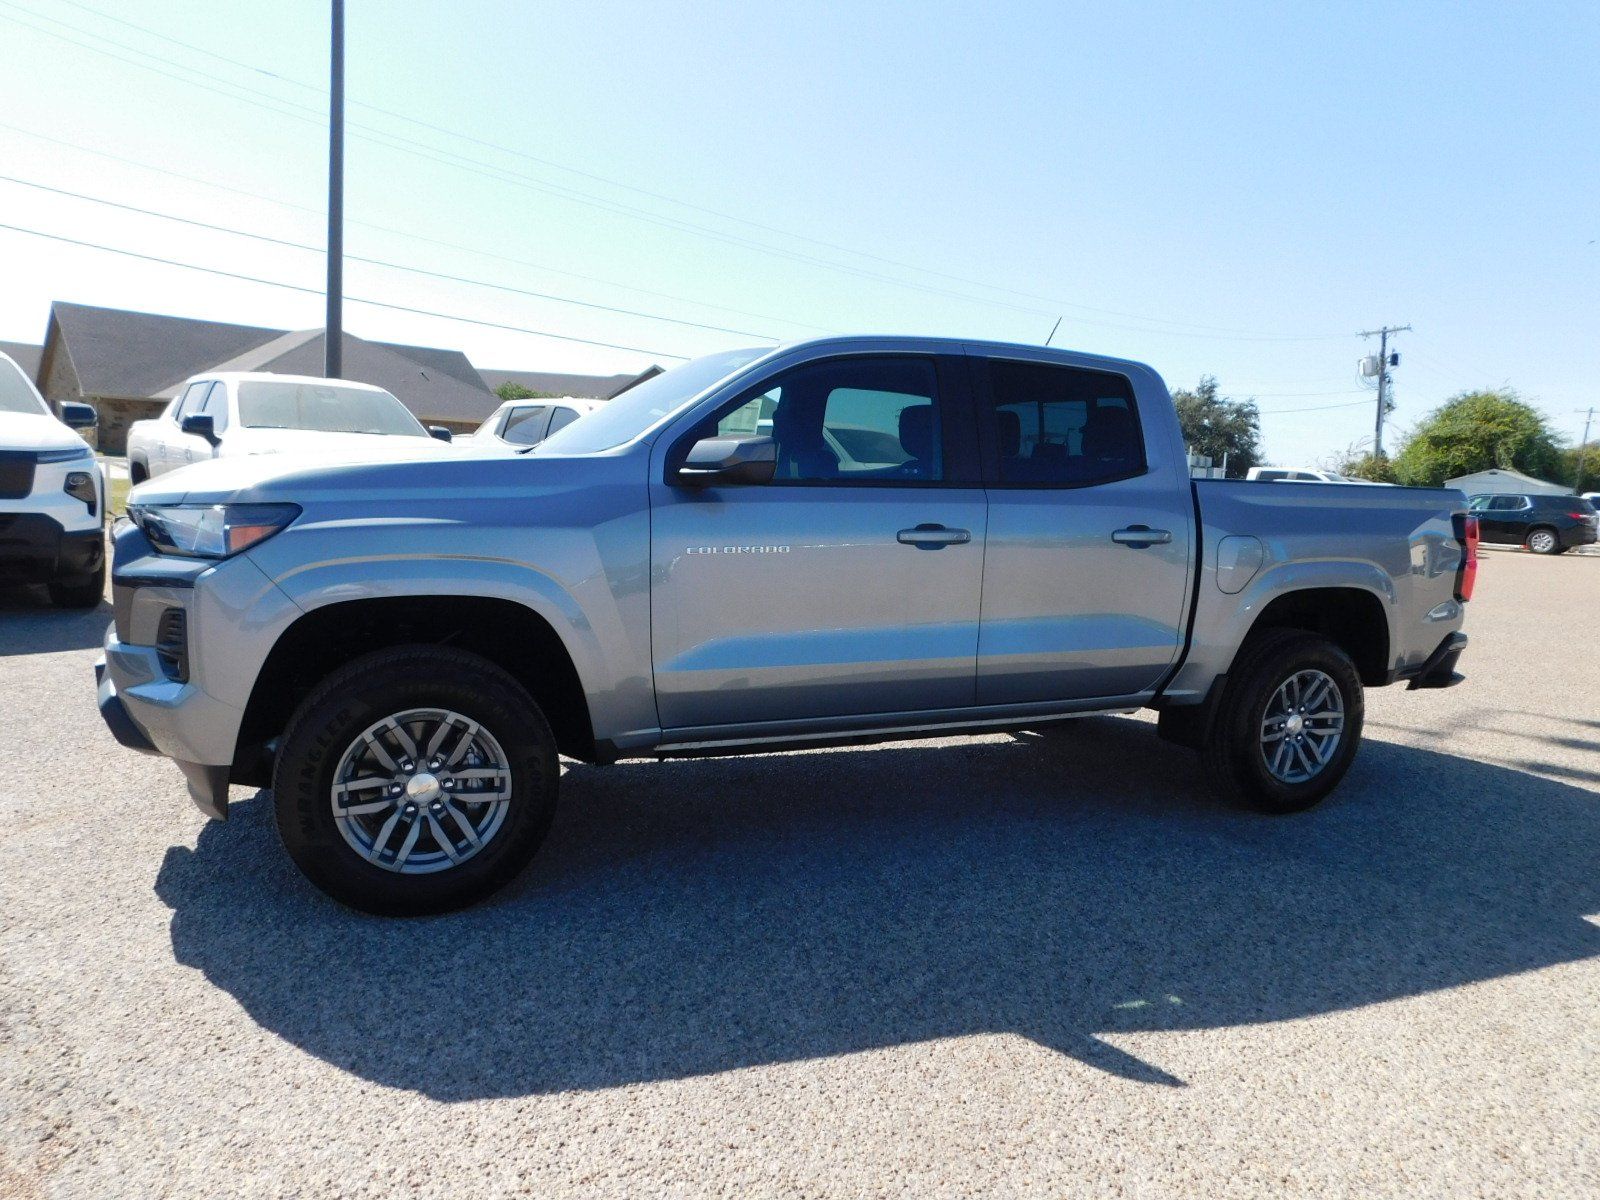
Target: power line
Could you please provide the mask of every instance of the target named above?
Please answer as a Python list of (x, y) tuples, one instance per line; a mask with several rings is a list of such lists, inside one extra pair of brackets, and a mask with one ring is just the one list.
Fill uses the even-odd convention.
[[(523, 150), (364, 101), (352, 100), (351, 104), (409, 124), (603, 184), (753, 228), (888, 265), (1060, 307), (1188, 328), (1204, 332), (1245, 335), (1244, 331), (1149, 316), (1069, 302), (929, 268), (746, 218), (533, 154)], [(78, 0), (64, 0), (73, 7), (167, 43), (320, 95), (328, 93), (318, 86), (209, 49), (103, 11)], [(1343, 335), (1327, 335), (1315, 338), (1285, 340), (1333, 340)], [(76, 27), (55, 21), (72, 30)]]
[[(1051, 314), (987, 297), (980, 297), (919, 283), (777, 247), (641, 209), (514, 172), (362, 124), (363, 140), (484, 176), (501, 183), (519, 186), (669, 228), (800, 262), (922, 292), (1044, 316)], [(1123, 316), (1152, 325), (1188, 326), (1201, 332), (1148, 328), (1080, 318), (1081, 323), (1142, 333), (1216, 340), (1263, 341), (1327, 341), (1343, 335), (1267, 335), (1249, 334), (1045, 298), (920, 267), (768, 226), (547, 160), (365, 103), (360, 106), (464, 140), (475, 142), (533, 161), (743, 224), (914, 271), (1077, 310)], [(232, 83), (227, 86), (270, 101), (269, 105), (201, 83), (197, 85), (240, 102), (257, 104), (281, 115), (320, 125), (321, 110)], [(192, 51), (314, 91), (313, 87), (115, 17), (116, 22)], [(7, 19), (82, 48), (187, 84), (193, 82), (7, 15)], [(1, 0), (6, 6), (144, 57), (148, 52)], [(286, 111), (279, 104), (316, 114), (315, 118)], [(85, 11), (108, 16), (86, 5), (74, 4)]]
[[(324, 289), (303, 286), (142, 253), (1, 222), (0, 229), (149, 262), (320, 297), (324, 295)], [(435, 310), (423, 309), (365, 297), (346, 296), (347, 301), (384, 309), (587, 345), (685, 361), (688, 356), (648, 348), (589, 339), (476, 318)]]
[[(445, 281), (475, 286), (612, 313), (660, 321), (708, 331), (772, 341), (782, 340), (772, 335), (684, 320), (638, 310), (634, 310), (425, 269), (348, 253), (345, 258), (352, 261)], [(319, 254), (324, 252), (322, 247), (176, 215), (48, 185), (1, 173), (0, 180), (54, 194), (183, 225), (250, 239), (273, 245)]]
[[(467, 245), (434, 238), (407, 230), (352, 218), (349, 223), (398, 237), (519, 266), (703, 308), (767, 320), (824, 333), (835, 332), (825, 327), (811, 325), (788, 318), (724, 306), (690, 297), (640, 288), (635, 285), (576, 272)], [(0, 128), (83, 153), (187, 182), (296, 211), (321, 217), (325, 210), (265, 195), (88, 146), (1, 121)], [(284, 243), (298, 247), (301, 243)]]

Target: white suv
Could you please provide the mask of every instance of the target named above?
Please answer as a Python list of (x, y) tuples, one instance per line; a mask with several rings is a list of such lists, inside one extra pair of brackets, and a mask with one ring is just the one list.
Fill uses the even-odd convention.
[(73, 429), (93, 427), (97, 420), (93, 407), (70, 401), (62, 404), (62, 419), (57, 419), (23, 370), (8, 356), (0, 353), (0, 586), (47, 583), (53, 603), (63, 607), (92, 608), (103, 598), (105, 565), (105, 480), (91, 448)]

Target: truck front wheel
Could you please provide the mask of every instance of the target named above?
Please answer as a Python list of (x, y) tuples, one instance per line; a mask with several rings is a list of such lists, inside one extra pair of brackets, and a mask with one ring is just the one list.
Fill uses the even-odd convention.
[(509, 674), (482, 656), (432, 644), (387, 649), (358, 658), (328, 676), (300, 705), (283, 737), (272, 774), (277, 828), (289, 854), (312, 883), (336, 900), (363, 911), (387, 915), (419, 915), (447, 911), (479, 901), (505, 885), (527, 865), (549, 831), (556, 801), (559, 771), (556, 742), (542, 713), (526, 690)]
[(1364, 708), (1363, 684), (1350, 657), (1335, 643), (1312, 633), (1288, 629), (1271, 631), (1247, 643), (1228, 678), (1203, 755), (1211, 782), (1226, 796), (1267, 812), (1286, 813), (1306, 809), (1324, 798), (1341, 780), (1355, 755), (1361, 736)]

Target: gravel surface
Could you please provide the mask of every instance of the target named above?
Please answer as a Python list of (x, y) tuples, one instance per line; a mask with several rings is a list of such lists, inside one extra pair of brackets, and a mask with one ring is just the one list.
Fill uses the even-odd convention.
[(1600, 1195), (1600, 643), (1595, 638), (1600, 562), (1490, 554), (1469, 617), (1468, 684), (1446, 692), (1370, 692), (1367, 742), (1343, 788), (1316, 812), (1275, 820), (1222, 808), (1201, 787), (1192, 755), (1157, 742), (1147, 719), (1095, 718), (1050, 736), (997, 736), (730, 760), (571, 768), (553, 837), (524, 879), (491, 905), (445, 918), (391, 922), (342, 911), (302, 882), (278, 847), (266, 797), (236, 788), (233, 820), (206, 825), (169, 764), (120, 750), (97, 719), (90, 669), (108, 613), (58, 614), (15, 592), (0, 604), (0, 1196), (1175, 1196)]

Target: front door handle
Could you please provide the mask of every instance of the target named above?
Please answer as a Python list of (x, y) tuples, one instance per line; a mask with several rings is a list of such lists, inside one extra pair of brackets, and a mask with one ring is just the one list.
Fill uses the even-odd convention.
[(897, 534), (897, 541), (903, 544), (916, 546), (920, 548), (935, 549), (950, 545), (970, 543), (971, 535), (968, 530), (951, 528), (938, 524), (921, 524), (913, 528), (900, 530)]
[(1172, 540), (1172, 534), (1169, 530), (1155, 529), (1139, 524), (1114, 531), (1111, 536), (1114, 542), (1136, 548), (1140, 548), (1154, 544), (1169, 544)]

